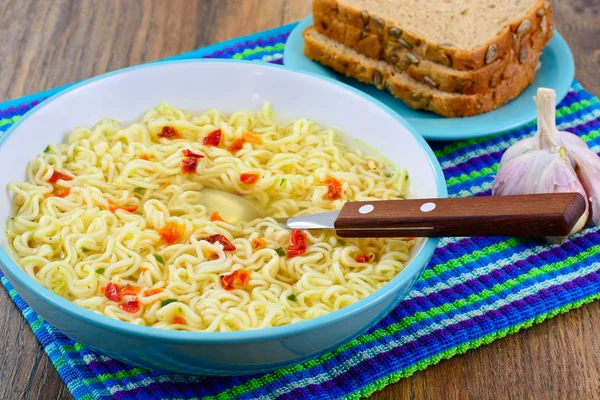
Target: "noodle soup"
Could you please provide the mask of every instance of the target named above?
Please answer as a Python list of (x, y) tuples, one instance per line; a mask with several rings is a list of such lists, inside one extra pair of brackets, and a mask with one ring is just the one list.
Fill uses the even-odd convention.
[[(102, 120), (91, 129), (79, 128), (69, 135), (65, 144), (51, 145), (27, 166), (27, 181), (8, 184), (17, 213), (7, 221), (7, 235), (16, 261), (32, 279), (77, 305), (115, 319), (157, 328), (197, 331), (236, 331), (279, 326), (313, 318), (338, 310), (373, 293), (394, 278), (408, 263), (414, 238), (359, 239), (339, 239), (333, 231), (290, 231), (279, 226), (272, 218), (310, 214), (340, 209), (346, 201), (380, 200), (404, 198), (410, 193), (406, 171), (389, 167), (380, 156), (349, 146), (334, 130), (302, 118), (284, 124), (274, 121), (269, 103), (256, 113), (241, 111), (227, 116), (214, 109), (196, 116), (163, 103), (143, 116), (142, 120), (126, 127), (113, 120)], [(242, 195), (256, 204), (266, 217), (245, 223), (226, 221), (219, 212), (209, 213), (201, 203), (203, 188), (213, 188)]]

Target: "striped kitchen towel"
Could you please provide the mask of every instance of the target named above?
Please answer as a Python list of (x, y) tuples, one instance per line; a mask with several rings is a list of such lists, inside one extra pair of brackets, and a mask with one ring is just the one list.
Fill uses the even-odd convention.
[[(441, 360), (480, 346), (591, 301), (600, 296), (600, 236), (597, 228), (582, 231), (564, 244), (548, 245), (516, 238), (466, 238), (442, 240), (430, 264), (405, 300), (377, 325), (364, 334), (338, 349), (311, 361), (265, 374), (235, 377), (194, 377), (166, 374), (124, 364), (99, 354), (68, 338), (41, 319), (20, 297), (0, 272), (0, 279), (21, 311), (76, 399), (140, 399), (193, 398), (226, 399), (314, 398), (320, 399), (357, 398), (368, 395), (381, 388)], [(492, 137), (459, 142), (432, 144), (444, 171), (450, 196), (488, 195), (503, 151), (516, 141), (536, 131), (535, 122), (516, 130)], [(280, 63), (286, 38), (295, 25), (290, 25), (181, 55), (174, 58), (228, 58)], [(600, 152), (600, 106), (598, 100), (575, 82), (557, 110), (558, 127), (581, 136), (595, 152)], [(64, 88), (53, 90), (0, 104), (0, 135), (25, 113), (45, 98)]]

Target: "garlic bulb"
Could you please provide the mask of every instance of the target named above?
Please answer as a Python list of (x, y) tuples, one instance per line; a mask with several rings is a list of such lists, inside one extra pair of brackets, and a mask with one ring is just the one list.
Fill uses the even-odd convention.
[(526, 138), (512, 145), (504, 154), (500, 163), (500, 167), (495, 179), (492, 191), (493, 195), (507, 195), (570, 192), (579, 192), (587, 199), (586, 211), (577, 223), (570, 234), (574, 234), (585, 226), (588, 221), (596, 225), (600, 224), (600, 157), (590, 149), (584, 141), (570, 132), (558, 131), (555, 120), (555, 110), (556, 92), (551, 89), (539, 88), (535, 99), (538, 110), (538, 131), (533, 137)]

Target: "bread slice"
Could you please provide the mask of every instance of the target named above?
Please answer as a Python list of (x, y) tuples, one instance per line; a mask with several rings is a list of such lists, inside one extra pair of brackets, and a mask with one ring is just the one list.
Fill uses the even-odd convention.
[(488, 112), (504, 104), (520, 94), (534, 79), (540, 53), (533, 52), (527, 56), (522, 65), (518, 66), (510, 65), (505, 73), (506, 78), (497, 84), (495, 88), (483, 93), (468, 95), (449, 93), (435, 89), (412, 78), (406, 73), (384, 61), (371, 59), (318, 32), (313, 26), (304, 31), (304, 53), (310, 59), (332, 68), (341, 73), (365, 83), (373, 84), (380, 89), (386, 89), (394, 96), (402, 100), (412, 108), (429, 110), (446, 117), (465, 117)]
[(501, 58), (476, 70), (468, 71), (457, 70), (445, 65), (437, 63), (416, 55), (408, 47), (407, 43), (400, 45), (397, 41), (384, 42), (380, 35), (371, 33), (365, 35), (362, 30), (328, 15), (313, 13), (314, 27), (321, 33), (369, 57), (380, 60), (384, 60), (407, 72), (412, 78), (425, 83), (432, 84), (438, 89), (445, 92), (465, 94), (471, 94), (484, 92), (496, 86), (498, 82), (504, 79), (503, 75), (508, 66), (520, 64), (520, 57), (524, 52), (541, 51), (550, 39), (552, 35), (552, 15), (550, 11), (545, 14), (546, 22), (545, 29), (540, 28), (538, 21), (529, 31), (522, 35), (519, 44)]
[[(313, 15), (326, 16), (359, 29), (362, 36), (367, 37), (372, 34), (371, 45), (363, 46), (370, 51), (364, 54), (375, 59), (385, 44), (399, 44), (410, 48), (411, 52), (418, 56), (458, 70), (472, 70), (481, 68), (507, 55), (512, 47), (517, 47), (523, 36), (530, 32), (549, 29), (550, 0), (404, 0), (400, 1), (388, 0), (313, 0)], [(373, 46), (373, 42), (379, 42), (379, 46)]]

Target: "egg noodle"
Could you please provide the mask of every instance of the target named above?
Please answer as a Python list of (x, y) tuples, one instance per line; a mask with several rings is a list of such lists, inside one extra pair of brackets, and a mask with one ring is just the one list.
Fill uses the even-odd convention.
[[(238, 111), (227, 117), (214, 109), (196, 116), (164, 103), (144, 115), (141, 121), (124, 127), (114, 120), (103, 120), (91, 129), (80, 127), (69, 135), (66, 144), (52, 145), (27, 165), (26, 181), (7, 185), (17, 212), (7, 223), (7, 235), (17, 262), (32, 279), (75, 304), (115, 319), (158, 328), (194, 331), (237, 331), (284, 325), (321, 316), (354, 303), (384, 286), (404, 268), (415, 239), (340, 239), (331, 231), (292, 232), (279, 226), (271, 217), (302, 215), (340, 209), (345, 201), (404, 198), (409, 188), (405, 170), (390, 169), (380, 158), (367, 155), (359, 148), (348, 148), (335, 131), (303, 118), (289, 123), (275, 123), (268, 102), (257, 112)], [(219, 214), (208, 215), (206, 207), (199, 204), (205, 187), (240, 194), (256, 203), (269, 217), (246, 223), (221, 222)]]

